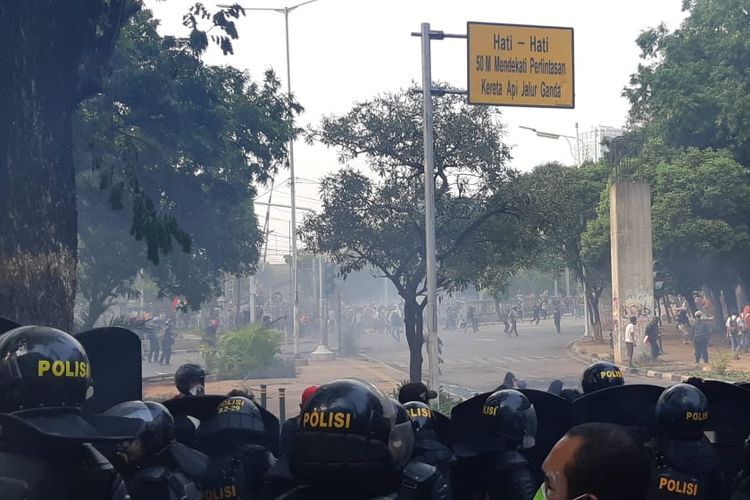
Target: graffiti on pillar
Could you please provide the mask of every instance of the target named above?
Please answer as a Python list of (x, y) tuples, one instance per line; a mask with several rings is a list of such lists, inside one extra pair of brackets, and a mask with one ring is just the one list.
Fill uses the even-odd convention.
[(640, 320), (640, 318), (649, 318), (653, 313), (652, 307), (653, 305), (653, 297), (648, 294), (634, 294), (623, 300), (620, 306), (620, 318), (627, 319), (634, 316)]

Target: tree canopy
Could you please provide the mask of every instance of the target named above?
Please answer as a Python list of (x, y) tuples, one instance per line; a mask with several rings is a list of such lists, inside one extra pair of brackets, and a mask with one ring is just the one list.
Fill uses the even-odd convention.
[(630, 117), (633, 125), (646, 127), (670, 145), (704, 148), (728, 149), (741, 164), (750, 166), (750, 40), (750, 16), (746, 0), (683, 0), (683, 9), (690, 13), (677, 30), (669, 32), (664, 25), (644, 31), (637, 40), (643, 60), (624, 93), (631, 103)]
[[(301, 234), (308, 247), (314, 252), (328, 254), (339, 266), (340, 273), (344, 275), (371, 265), (394, 284), (405, 302), (405, 326), (411, 354), (410, 375), (413, 380), (421, 380), (422, 310), (425, 305), (424, 193), (423, 178), (422, 102), (419, 94), (408, 90), (378, 96), (366, 102), (356, 104), (349, 113), (324, 119), (312, 137), (338, 149), (342, 163), (361, 156), (370, 170), (370, 174), (346, 167), (324, 178), (321, 185), (322, 213), (305, 218)], [(516, 173), (507, 166), (510, 151), (502, 141), (503, 130), (498, 112), (490, 108), (469, 106), (458, 96), (449, 95), (434, 99), (435, 109), (436, 234), (439, 289), (449, 290), (480, 279), (489, 266), (515, 265), (527, 242), (516, 226), (506, 221), (519, 217), (529, 200), (516, 188)]]
[[(261, 241), (253, 206), (256, 183), (266, 183), (286, 158), (286, 145), (296, 131), (291, 120), (300, 107), (279, 90), (279, 82), (270, 71), (259, 84), (251, 80), (248, 75), (230, 67), (207, 66), (182, 42), (156, 34), (157, 22), (143, 10), (126, 24), (112, 58), (113, 74), (105, 83), (104, 92), (84, 103), (76, 117), (76, 154), (79, 192), (82, 286), (93, 285), (85, 273), (97, 274), (97, 286), (133, 279), (140, 268), (147, 268), (163, 294), (184, 296), (193, 309), (218, 291), (223, 273), (251, 272), (257, 263)], [(119, 242), (109, 248), (97, 239)], [(97, 294), (118, 292), (118, 287)], [(173, 251), (173, 241), (178, 242), (178, 251)], [(121, 254), (102, 256), (113, 250)], [(88, 289), (82, 294), (95, 297)], [(142, 242), (133, 246), (132, 238)]]

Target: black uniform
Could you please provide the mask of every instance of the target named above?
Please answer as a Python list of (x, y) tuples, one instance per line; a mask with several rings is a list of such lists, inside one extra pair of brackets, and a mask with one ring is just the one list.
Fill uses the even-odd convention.
[(664, 390), (657, 403), (656, 410), (656, 437), (648, 443), (647, 448), (652, 456), (653, 470), (649, 496), (649, 500), (690, 499), (722, 500), (727, 497), (720, 461), (713, 447), (702, 433), (710, 414), (706, 397), (699, 388), (686, 384), (677, 384)]
[(277, 461), (268, 448), (273, 437), (269, 435), (259, 410), (253, 401), (244, 397), (230, 397), (220, 403), (214, 416), (199, 427), (195, 446), (209, 457), (208, 474), (200, 481), (204, 499), (257, 499), (260, 494), (263, 476)]
[(118, 444), (113, 461), (124, 478), (128, 492), (134, 500), (202, 500), (198, 480), (207, 473), (208, 457), (201, 453), (175, 441), (173, 417), (163, 405), (153, 402), (132, 401), (119, 404), (108, 410), (107, 414), (130, 418), (140, 422), (141, 426), (136, 439)]
[(80, 412), (90, 385), (90, 364), (83, 347), (71, 336), (61, 331), (46, 327), (28, 326), (11, 330), (0, 337), (0, 472), (0, 497), (4, 500), (80, 500), (126, 499), (126, 495), (121, 480), (111, 465), (89, 442), (125, 439), (135, 436), (136, 428), (128, 420), (98, 416), (84, 418)]
[(464, 499), (479, 500), (529, 500), (533, 497), (537, 488), (530, 465), (519, 450), (534, 446), (536, 431), (536, 411), (525, 395), (518, 391), (510, 389), (503, 389), (491, 394), (486, 400), (482, 408), (482, 414), (487, 426), (487, 432), (478, 443), (482, 448), (467, 456), (461, 456), (457, 470), (454, 489), (456, 497)]
[(437, 467), (446, 478), (450, 479), (450, 469), (455, 462), (455, 456), (453, 451), (440, 434), (437, 419), (432, 409), (425, 403), (413, 401), (403, 405), (412, 421), (415, 432), (415, 437), (412, 454), (412, 459)]
[(321, 386), (302, 409), (300, 427), (291, 443), (288, 463), (282, 460), (268, 473), (277, 485), (272, 490), (278, 491), (278, 484), (286, 479), (290, 491), (272, 498), (323, 500), (364, 500), (380, 498), (450, 500), (451, 493), (448, 485), (436, 467), (416, 461), (409, 462), (414, 438), (412, 425), (406, 412), (398, 402), (390, 400), (371, 384), (357, 379), (342, 379)]

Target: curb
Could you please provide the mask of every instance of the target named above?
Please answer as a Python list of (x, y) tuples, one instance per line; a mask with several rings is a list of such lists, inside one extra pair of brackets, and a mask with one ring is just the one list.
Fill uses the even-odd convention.
[[(620, 367), (623, 373), (636, 375), (644, 377), (675, 382), (685, 382), (691, 377), (677, 373), (633, 367)], [(584, 364), (589, 364), (594, 362), (601, 361), (601, 358), (581, 353), (577, 345), (581, 338), (569, 342), (567, 348), (568, 354), (574, 359)]]

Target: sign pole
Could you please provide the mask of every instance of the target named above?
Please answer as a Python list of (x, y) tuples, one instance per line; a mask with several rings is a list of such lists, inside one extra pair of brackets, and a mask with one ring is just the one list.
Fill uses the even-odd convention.
[(426, 245), (425, 249), (427, 301), (426, 310), (428, 373), (428, 385), (431, 390), (439, 390), (438, 369), (437, 316), (437, 286), (436, 263), (435, 222), (434, 138), (433, 119), (431, 66), (430, 37), (430, 23), (421, 23), (422, 58), (423, 122), (424, 158), (425, 216)]

